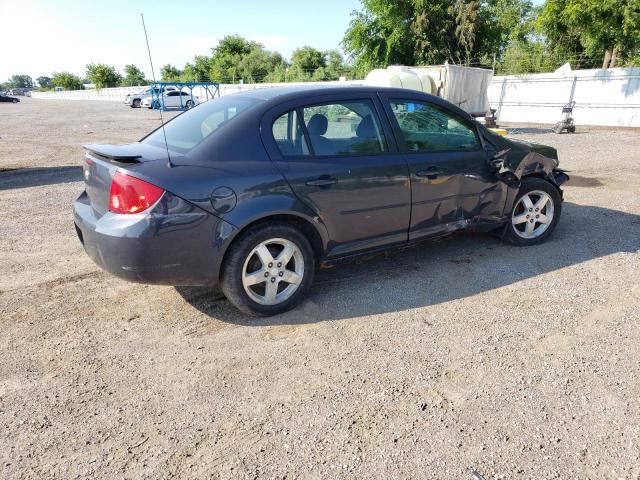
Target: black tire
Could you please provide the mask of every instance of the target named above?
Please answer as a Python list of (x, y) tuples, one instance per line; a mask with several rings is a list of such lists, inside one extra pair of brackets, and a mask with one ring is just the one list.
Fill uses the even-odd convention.
[(12, 103), (17, 103), (20, 101), (18, 99), (14, 99), (13, 98)]
[(567, 128), (568, 133), (575, 133), (576, 129), (575, 125), (572, 125)]
[[(221, 280), (221, 288), (227, 299), (242, 312), (252, 316), (270, 316), (280, 314), (297, 306), (306, 296), (312, 284), (315, 272), (315, 256), (309, 240), (300, 230), (288, 224), (272, 222), (260, 224), (251, 228), (234, 241), (226, 254), (222, 269)], [(298, 287), (289, 298), (275, 305), (263, 305), (253, 300), (246, 292), (242, 282), (244, 265), (253, 250), (261, 243), (271, 239), (284, 239), (295, 244), (299, 249), (304, 261), (304, 273)]]
[(134, 99), (132, 103), (132, 107), (135, 108), (140, 108), (141, 106), (141, 100), (139, 99)]
[(192, 100), (188, 100), (185, 105), (185, 109), (188, 110), (194, 107), (195, 105), (195, 104)]
[[(548, 181), (534, 177), (530, 177), (522, 179), (521, 186), (510, 212), (508, 222), (505, 228), (503, 239), (509, 243), (519, 246), (528, 246), (542, 243), (553, 233), (561, 214), (562, 201), (560, 193), (557, 187)], [(524, 238), (516, 232), (516, 228), (512, 222), (512, 218), (519, 205), (520, 200), (524, 195), (535, 191), (541, 191), (547, 193), (553, 203), (553, 218), (546, 230), (538, 236), (534, 238)]]

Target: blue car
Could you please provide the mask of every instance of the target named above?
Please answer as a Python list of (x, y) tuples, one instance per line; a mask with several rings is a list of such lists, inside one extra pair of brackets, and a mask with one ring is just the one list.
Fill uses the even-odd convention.
[(529, 246), (548, 239), (560, 218), (562, 203), (561, 187), (568, 177), (558, 166), (557, 151), (547, 146), (514, 141), (493, 134), (457, 107), (437, 97), (411, 90), (360, 86), (321, 87), (309, 86), (254, 90), (208, 101), (178, 116), (136, 143), (126, 145), (87, 145), (84, 166), (85, 189), (74, 203), (76, 232), (87, 254), (102, 268), (119, 277), (135, 282), (183, 286), (220, 286), (226, 297), (244, 313), (269, 317), (295, 307), (309, 291), (316, 270), (348, 258), (445, 236), (458, 231), (492, 231), (511, 244)]

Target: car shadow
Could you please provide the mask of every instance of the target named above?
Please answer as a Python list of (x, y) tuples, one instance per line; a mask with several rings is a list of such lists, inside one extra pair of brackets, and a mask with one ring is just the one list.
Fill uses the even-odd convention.
[(58, 167), (42, 167), (28, 168), (6, 169), (0, 169), (0, 191), (7, 190), (73, 182), (82, 181), (83, 175), (81, 166), (60, 166)]
[(179, 287), (178, 292), (195, 308), (215, 319), (245, 326), (258, 326), (304, 324), (400, 311), (443, 303), (500, 288), (533, 277), (609, 255), (622, 252), (637, 252), (640, 248), (640, 216), (610, 209), (564, 202), (561, 220), (555, 232), (544, 244), (526, 248), (509, 246), (490, 234), (461, 234), (446, 241), (427, 243), (367, 260), (339, 266), (318, 272), (308, 300), (294, 310), (269, 318), (251, 318), (237, 311), (219, 292), (213, 297), (209, 288)]

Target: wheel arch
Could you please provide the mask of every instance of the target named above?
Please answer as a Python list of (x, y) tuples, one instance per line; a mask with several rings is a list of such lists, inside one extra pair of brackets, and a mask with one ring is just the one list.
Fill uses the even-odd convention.
[[(550, 229), (543, 230), (538, 236), (524, 239), (530, 243), (524, 243), (519, 235), (516, 237), (514, 233), (515, 229), (510, 220), (506, 223), (500, 234), (501, 238), (515, 245), (531, 245), (539, 243), (543, 241), (553, 232), (558, 221), (562, 207), (562, 191), (551, 175), (545, 175), (544, 172), (533, 172), (530, 174), (522, 177), (520, 181), (520, 186), (515, 192), (512, 204), (508, 212), (513, 212), (516, 206), (516, 201), (521, 195), (523, 188), (529, 189), (522, 194), (537, 190), (543, 190), (547, 189), (552, 198), (552, 204), (555, 210)], [(553, 196), (553, 189), (558, 198), (558, 202)], [(532, 212), (531, 207), (528, 212)], [(533, 218), (529, 221), (534, 222)], [(525, 223), (530, 220), (524, 220)], [(541, 208), (540, 214), (543, 213)], [(525, 212), (520, 214), (527, 214)], [(520, 221), (519, 224), (524, 221)]]
[(522, 177), (521, 181), (525, 181), (526, 179), (535, 178), (543, 180), (549, 183), (557, 189), (562, 199), (563, 195), (563, 192), (560, 186), (556, 181), (552, 173), (548, 173), (540, 171), (535, 171), (537, 172), (532, 172), (527, 174)]
[(553, 173), (547, 173), (543, 171), (532, 171), (523, 175), (520, 179), (519, 186), (516, 188), (509, 188), (503, 212), (503, 217), (506, 221), (515, 204), (516, 199), (523, 183), (529, 179), (539, 179), (547, 182), (557, 190), (560, 196), (561, 201), (563, 201), (563, 192), (560, 186), (555, 180)]
[(229, 243), (224, 253), (221, 264), (220, 275), (221, 276), (227, 256), (233, 244), (245, 234), (249, 230), (263, 224), (276, 223), (290, 225), (298, 229), (310, 242), (315, 258), (317, 264), (319, 264), (325, 255), (326, 247), (326, 241), (319, 229), (311, 220), (302, 216), (291, 213), (275, 213), (252, 220), (241, 228), (239, 228)]

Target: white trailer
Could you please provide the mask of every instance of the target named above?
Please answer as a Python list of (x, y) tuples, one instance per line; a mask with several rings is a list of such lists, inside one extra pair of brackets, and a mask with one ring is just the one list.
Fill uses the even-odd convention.
[(452, 65), (446, 63), (440, 66), (413, 67), (401, 66), (391, 66), (386, 69), (376, 69), (369, 73), (365, 79), (365, 83), (369, 85), (395, 87), (412, 89), (439, 96), (458, 106), (467, 112), (476, 116), (483, 116), (490, 113), (490, 104), (488, 94), (488, 89), (493, 77), (493, 70)]

